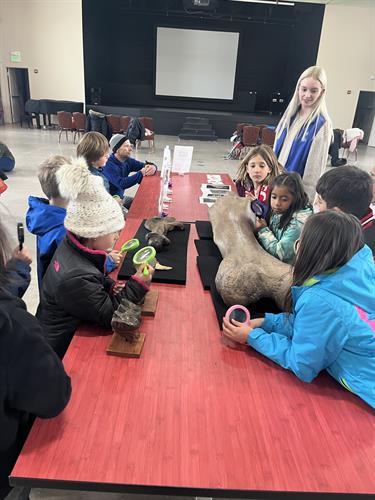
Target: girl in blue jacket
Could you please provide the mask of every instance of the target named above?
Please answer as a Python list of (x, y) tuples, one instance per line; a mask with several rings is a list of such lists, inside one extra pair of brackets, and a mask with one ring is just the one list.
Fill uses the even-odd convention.
[(375, 270), (371, 250), (364, 244), (363, 233), (359, 222), (354, 216), (337, 211), (328, 211), (311, 216), (304, 226), (297, 250), (291, 290), (286, 306), (287, 313), (266, 315), (251, 322), (251, 328), (233, 320), (230, 324), (225, 318), (223, 324), (224, 335), (237, 342), (249, 345), (283, 367), (290, 370), (303, 381), (310, 382), (324, 369), (344, 387), (360, 397), (375, 409), (375, 336), (371, 326), (360, 318), (356, 306), (365, 311), (370, 319), (375, 319)]

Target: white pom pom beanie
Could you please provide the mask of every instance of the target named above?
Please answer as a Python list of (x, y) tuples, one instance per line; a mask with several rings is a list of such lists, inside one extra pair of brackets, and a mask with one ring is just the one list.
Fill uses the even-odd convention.
[(72, 160), (72, 164), (65, 164), (56, 172), (56, 176), (61, 196), (69, 200), (66, 217), (64, 223), (65, 228), (78, 236), (85, 238), (93, 238), (106, 235), (123, 229), (124, 225), (124, 218), (122, 210), (118, 203), (105, 189), (101, 177), (92, 175), (89, 170), (85, 160), (83, 158)]

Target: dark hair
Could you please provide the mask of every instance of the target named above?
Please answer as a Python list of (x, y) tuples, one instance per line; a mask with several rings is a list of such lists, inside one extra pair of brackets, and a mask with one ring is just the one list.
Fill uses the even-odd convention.
[(6, 271), (6, 267), (10, 254), (10, 247), (8, 238), (4, 227), (0, 221), (0, 287), (8, 282)]
[(366, 172), (354, 166), (345, 166), (338, 169), (332, 169), (321, 176), (318, 181), (316, 188), (317, 193), (326, 203), (328, 209), (337, 207), (344, 212), (352, 214), (361, 219), (366, 213), (369, 208), (372, 198), (372, 180), (370, 175)]
[[(292, 286), (300, 286), (304, 284), (306, 280), (312, 277), (343, 266), (364, 246), (364, 237), (362, 228), (357, 218), (352, 215), (332, 210), (318, 213), (309, 217), (303, 227), (295, 260), (293, 271)], [(286, 310), (291, 310), (291, 296), (289, 295), (286, 301)]]
[[(300, 175), (294, 172), (289, 173), (283, 173), (274, 178), (270, 186), (270, 205), (272, 193), (275, 187), (285, 186), (291, 194), (293, 198), (293, 200), (288, 210), (282, 214), (280, 221), (280, 229), (286, 228), (292, 219), (295, 212), (304, 208), (310, 206), (308, 197), (304, 189)], [(270, 209), (268, 216), (268, 223), (270, 218), (272, 211)]]

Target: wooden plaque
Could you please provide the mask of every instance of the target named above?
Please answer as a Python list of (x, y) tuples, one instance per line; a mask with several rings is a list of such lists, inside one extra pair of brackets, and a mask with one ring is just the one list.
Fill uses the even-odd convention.
[(155, 316), (157, 305), (159, 292), (155, 289), (151, 289), (145, 296), (145, 301), (142, 307), (142, 315), (145, 316)]
[(111, 340), (108, 346), (106, 351), (108, 355), (120, 356), (125, 357), (135, 358), (139, 358), (144, 344), (145, 338), (145, 334), (141, 332), (138, 341), (133, 343), (128, 342), (122, 337), (118, 334), (114, 332)]

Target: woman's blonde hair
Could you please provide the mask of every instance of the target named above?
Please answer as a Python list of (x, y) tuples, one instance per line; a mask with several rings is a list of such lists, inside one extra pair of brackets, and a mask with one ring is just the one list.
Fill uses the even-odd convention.
[[(299, 95), (299, 90), (302, 80), (308, 78), (312, 78), (316, 80), (321, 84), (323, 91), (319, 97), (309, 115), (301, 122), (300, 126), (295, 135), (297, 136), (301, 129), (305, 128), (306, 131), (312, 122), (321, 115), (325, 118), (329, 126), (332, 128), (330, 117), (329, 117), (325, 98), (327, 87), (327, 78), (325, 70), (321, 67), (317, 66), (313, 66), (308, 68), (300, 75), (292, 98), (278, 125), (276, 129), (276, 139), (279, 137), (285, 128), (289, 129), (292, 120), (300, 108)], [(316, 131), (314, 133), (315, 136)]]
[(242, 185), (246, 185), (249, 189), (253, 189), (253, 184), (251, 180), (247, 171), (247, 166), (250, 160), (256, 156), (260, 155), (271, 170), (263, 182), (264, 185), (268, 185), (273, 179), (283, 171), (283, 167), (279, 163), (277, 158), (272, 148), (267, 145), (263, 144), (258, 146), (251, 148), (244, 158), (240, 164), (237, 172), (236, 181), (240, 181)]

